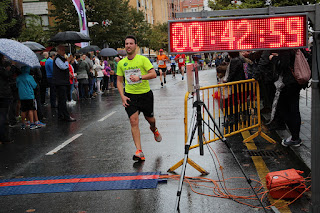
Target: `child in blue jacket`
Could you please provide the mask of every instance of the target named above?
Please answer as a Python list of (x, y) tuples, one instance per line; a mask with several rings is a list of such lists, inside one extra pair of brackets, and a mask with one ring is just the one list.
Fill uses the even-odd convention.
[(20, 101), (21, 103), (21, 110), (22, 124), (21, 129), (26, 129), (25, 120), (28, 117), (30, 121), (30, 128), (31, 130), (45, 125), (38, 120), (37, 111), (37, 106), (34, 93), (34, 89), (38, 86), (34, 79), (30, 74), (30, 67), (28, 66), (25, 66), (21, 67), (21, 73), (16, 79), (16, 84), (18, 89)]

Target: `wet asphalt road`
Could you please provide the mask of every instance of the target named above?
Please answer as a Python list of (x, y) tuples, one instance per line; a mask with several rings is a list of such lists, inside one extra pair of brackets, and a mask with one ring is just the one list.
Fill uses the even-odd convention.
[[(129, 121), (126, 113), (122, 106), (121, 100), (117, 90), (113, 90), (92, 100), (84, 100), (69, 108), (71, 113), (78, 121), (73, 123), (58, 122), (56, 109), (51, 110), (50, 106), (45, 107), (45, 111), (47, 127), (35, 130), (20, 130), (19, 126), (13, 128), (15, 143), (0, 146), (0, 179), (6, 179), (28, 177), (61, 176), (66, 175), (84, 175), (114, 173), (149, 172), (159, 171), (166, 175), (168, 169), (184, 157), (184, 96), (186, 92), (186, 80), (182, 81), (179, 73), (176, 79), (172, 79), (171, 74), (167, 78), (167, 84), (161, 89), (159, 78), (150, 81), (151, 88), (154, 92), (155, 102), (155, 115), (157, 122), (157, 126), (164, 140), (160, 143), (155, 142), (147, 122), (140, 114), (140, 125), (142, 145), (146, 160), (143, 164), (134, 164), (132, 159), (135, 149), (131, 134)], [(156, 189), (95, 191), (81, 192), (16, 195), (0, 197), (0, 212), (144, 212), (174, 212), (178, 181), (169, 179), (167, 183), (159, 184)], [(188, 185), (184, 183), (180, 206), (181, 212), (264, 212), (237, 203), (231, 200), (198, 195), (192, 192)], [(225, 144), (220, 141), (210, 144), (219, 157), (226, 177), (244, 177)], [(250, 157), (245, 151), (241, 135), (237, 135), (229, 139), (235, 152), (250, 178), (259, 179), (255, 168)], [(189, 157), (209, 172), (208, 178), (217, 179), (215, 163), (205, 146), (205, 155), (200, 157), (198, 149), (191, 150)], [(288, 156), (279, 156), (279, 159), (268, 157), (264, 159), (270, 171), (292, 168), (303, 169), (300, 165)], [(215, 70), (210, 70), (200, 71), (200, 82), (201, 86), (216, 84)], [(51, 156), (45, 154), (77, 134), (82, 134), (78, 138)], [(308, 207), (308, 199), (301, 199), (292, 206), (293, 213)], [(278, 149), (279, 145), (271, 145), (257, 138), (256, 143), (259, 148)], [(231, 188), (249, 188), (245, 180), (238, 180), (229, 184)], [(188, 165), (186, 175), (197, 177), (201, 174)], [(258, 201), (251, 204), (259, 205)], [(180, 168), (175, 171), (180, 174)], [(213, 193), (209, 191), (205, 193)]]

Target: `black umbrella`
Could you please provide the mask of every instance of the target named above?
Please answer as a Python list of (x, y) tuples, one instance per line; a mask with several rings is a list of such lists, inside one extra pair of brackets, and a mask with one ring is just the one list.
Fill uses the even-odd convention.
[(101, 50), (98, 46), (94, 45), (91, 45), (87, 46), (83, 48), (82, 48), (77, 52), (81, 53), (85, 53), (93, 51), (100, 51)]
[(21, 43), (28, 47), (33, 51), (38, 51), (45, 50), (45, 47), (42, 45), (36, 42), (26, 41), (28, 42), (23, 42)]
[(79, 32), (73, 31), (67, 31), (63, 32), (60, 32), (58, 33), (53, 37), (49, 40), (50, 42), (65, 43), (72, 43), (87, 42), (91, 40), (90, 37), (87, 36)]
[(127, 54), (126, 50), (117, 50), (118, 54), (121, 56), (126, 56)]
[(100, 55), (101, 56), (106, 56), (104, 57), (109, 56), (114, 56), (118, 55), (118, 53), (115, 49), (111, 48), (105, 48), (101, 50)]

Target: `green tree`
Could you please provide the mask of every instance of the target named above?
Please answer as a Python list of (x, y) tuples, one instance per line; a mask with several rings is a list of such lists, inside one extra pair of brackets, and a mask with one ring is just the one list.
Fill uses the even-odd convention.
[(13, 38), (18, 37), (21, 30), (21, 26), (22, 18), (18, 16), (18, 15), (14, 13), (13, 6), (10, 0), (0, 0), (0, 37)]
[(27, 22), (25, 23), (26, 25), (26, 27), (24, 27), (21, 34), (19, 38), (20, 41), (34, 41), (42, 44), (45, 45), (47, 44), (49, 37), (49, 33), (45, 30), (43, 28), (42, 22), (42, 18), (39, 16), (32, 14), (27, 14), (28, 18), (29, 18)]
[[(84, 0), (86, 7), (87, 22), (99, 22), (89, 29), (90, 38), (93, 39), (91, 43), (103, 47), (104, 43), (111, 47), (115, 48), (124, 46), (124, 39), (127, 34), (135, 34), (140, 43), (144, 45), (148, 43), (143, 38), (150, 28), (144, 19), (144, 15), (141, 11), (137, 12), (137, 10), (129, 6), (128, 0)], [(51, 10), (51, 16), (56, 18), (55, 25), (56, 26), (50, 30), (55, 34), (59, 31), (65, 31), (70, 30), (79, 31), (79, 26), (78, 15), (74, 6), (71, 0), (49, 0), (55, 7), (55, 9)], [(108, 24), (102, 25), (103, 21), (107, 21)]]
[(150, 34), (149, 39), (150, 45), (148, 46), (152, 49), (156, 50), (163, 49), (166, 51), (168, 51), (168, 23), (161, 23), (163, 24), (159, 24), (153, 25), (151, 34)]
[[(226, 10), (233, 9), (254, 8), (260, 8), (270, 6), (268, 5), (267, 5), (265, 1), (247, 0), (242, 0), (240, 4), (234, 4), (229, 0), (209, 0), (208, 5), (211, 9), (216, 10)], [(319, 3), (319, 0), (271, 0), (271, 5), (276, 7), (285, 6), (303, 5)]]
[(208, 6), (213, 10), (225, 10), (234, 8), (234, 6), (233, 8), (230, 0), (209, 0), (208, 2)]
[[(134, 8), (130, 8), (130, 12), (128, 17), (127, 17), (130, 29), (129, 34), (135, 35), (136, 36), (138, 41), (138, 45), (142, 47), (148, 47), (150, 46), (150, 42), (149, 38), (151, 34), (152, 30), (151, 29), (151, 24), (147, 23), (145, 20), (145, 18), (143, 12), (139, 11), (138, 11)], [(134, 21), (129, 21), (131, 20), (136, 20)]]

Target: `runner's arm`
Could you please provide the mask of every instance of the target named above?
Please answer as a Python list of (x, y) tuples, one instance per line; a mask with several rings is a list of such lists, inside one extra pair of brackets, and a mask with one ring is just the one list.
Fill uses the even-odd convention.
[[(147, 80), (152, 79), (157, 77), (157, 75), (154, 69), (154, 68), (150, 69), (148, 72), (148, 74), (144, 75), (141, 76), (142, 78), (142, 80)], [(132, 76), (131, 74), (130, 79), (132, 82), (136, 82), (140, 80), (139, 77), (139, 76), (133, 75)]]
[(124, 77), (122, 76), (117, 76), (117, 86), (119, 93), (121, 97), (123, 106), (126, 107), (130, 105), (126, 102), (129, 100), (130, 102), (130, 99), (126, 96), (124, 94), (124, 90), (123, 83)]

